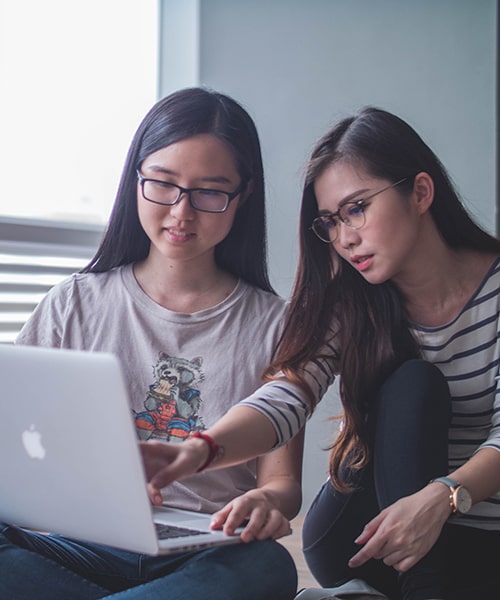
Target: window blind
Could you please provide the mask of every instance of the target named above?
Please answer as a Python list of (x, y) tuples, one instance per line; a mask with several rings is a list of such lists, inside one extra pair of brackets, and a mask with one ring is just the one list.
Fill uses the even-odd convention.
[(18, 219), (1, 218), (0, 223), (0, 343), (12, 343), (20, 330), (36, 306), (51, 287), (85, 266), (95, 253), (103, 233), (103, 228), (99, 226)]

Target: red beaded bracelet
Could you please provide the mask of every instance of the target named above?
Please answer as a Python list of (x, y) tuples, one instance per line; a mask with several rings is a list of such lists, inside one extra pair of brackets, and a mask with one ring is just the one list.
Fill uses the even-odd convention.
[(209, 448), (209, 454), (206, 460), (198, 470), (197, 468), (197, 472), (200, 472), (204, 470), (214, 461), (216, 457), (220, 454), (221, 450), (219, 446), (211, 436), (205, 432), (195, 431), (189, 435), (189, 437), (198, 438), (204, 440), (208, 444)]

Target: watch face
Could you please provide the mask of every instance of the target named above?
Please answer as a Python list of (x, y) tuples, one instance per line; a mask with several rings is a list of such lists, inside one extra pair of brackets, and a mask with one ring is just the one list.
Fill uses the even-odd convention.
[(472, 502), (470, 494), (466, 488), (460, 486), (455, 490), (454, 497), (456, 509), (459, 514), (464, 514), (468, 512), (472, 506)]

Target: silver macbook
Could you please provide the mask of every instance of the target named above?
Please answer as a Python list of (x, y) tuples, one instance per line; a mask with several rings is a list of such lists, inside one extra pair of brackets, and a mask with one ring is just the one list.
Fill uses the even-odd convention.
[(149, 554), (187, 551), (219, 544), (238, 543), (240, 538), (209, 529), (210, 516), (166, 507), (152, 507), (146, 489), (146, 481), (124, 380), (118, 359), (110, 354), (0, 344), (0, 387), (1, 391), (0, 442), (0, 521), (38, 530), (53, 532), (71, 537)]

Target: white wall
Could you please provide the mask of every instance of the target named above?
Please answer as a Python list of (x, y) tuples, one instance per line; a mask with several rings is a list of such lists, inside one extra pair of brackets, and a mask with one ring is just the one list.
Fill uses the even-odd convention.
[[(273, 283), (281, 294), (288, 295), (292, 284), (297, 254), (297, 227), (303, 166), (316, 140), (336, 120), (370, 103), (397, 113), (416, 128), (448, 168), (469, 207), (492, 232), (496, 216), (495, 199), (496, 179), (495, 130), (496, 0), (300, 0), (163, 0), (164, 27), (162, 96), (184, 85), (206, 84), (239, 100), (255, 119), (261, 137), (267, 178), (270, 264)], [(326, 476), (327, 453), (322, 450), (331, 438), (333, 425), (326, 422), (326, 417), (339, 411), (336, 395), (331, 391), (308, 426), (306, 459), (304, 472), (305, 508)], [(191, 14), (190, 25), (181, 25), (181, 35), (169, 42), (167, 33), (175, 24), (175, 13), (183, 8)]]

